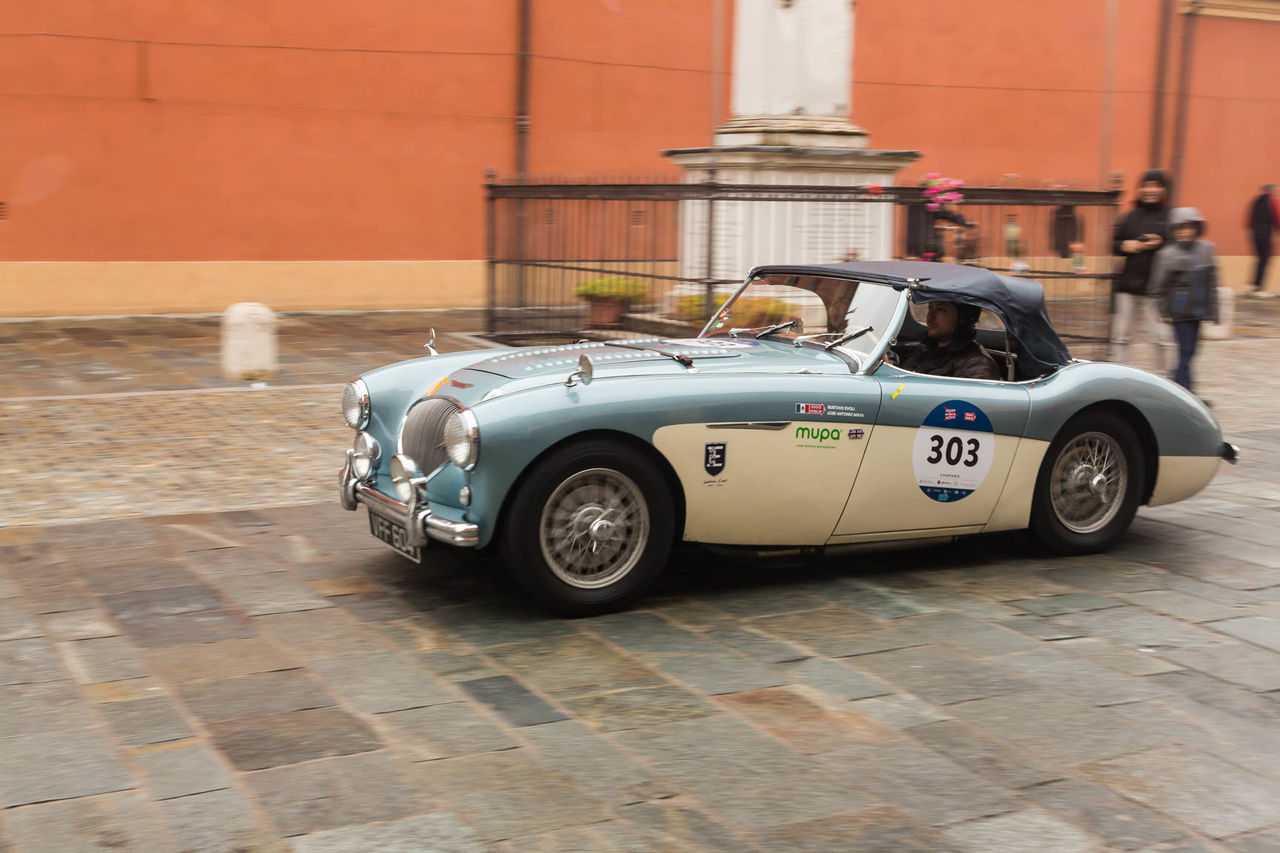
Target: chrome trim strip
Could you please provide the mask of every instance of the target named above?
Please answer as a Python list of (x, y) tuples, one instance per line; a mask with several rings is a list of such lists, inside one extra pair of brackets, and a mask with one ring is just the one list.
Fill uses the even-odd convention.
[(776, 421), (772, 422), (736, 422), (710, 423), (705, 426), (710, 429), (738, 429), (778, 431), (786, 428), (792, 423), (789, 421)]
[(900, 291), (901, 297), (889, 326), (885, 331), (878, 344), (869, 354), (866, 363), (860, 365), (857, 371), (857, 375), (869, 375), (882, 363), (886, 352), (900, 330), (908, 311), (911, 294), (911, 287)]

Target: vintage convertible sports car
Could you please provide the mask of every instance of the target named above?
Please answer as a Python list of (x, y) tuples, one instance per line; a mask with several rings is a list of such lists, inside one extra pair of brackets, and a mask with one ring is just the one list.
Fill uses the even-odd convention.
[[(1040, 285), (973, 267), (918, 262), (869, 262), (816, 266), (766, 266), (755, 269), (694, 339), (642, 339), (433, 355), (370, 371), (344, 388), (343, 409), (356, 438), (342, 469), (340, 499), (347, 510), (366, 505), (372, 534), (415, 561), (431, 539), (469, 549), (496, 545), (513, 575), (536, 600), (561, 615), (584, 615), (620, 608), (637, 599), (661, 571), (675, 540), (726, 546), (827, 548), (895, 540), (930, 540), (1025, 527), (1057, 553), (1082, 553), (1106, 548), (1126, 531), (1139, 505), (1162, 505), (1195, 495), (1236, 452), (1200, 400), (1163, 378), (1128, 366), (1073, 360), (1049, 323)], [(1000, 379), (969, 379), (913, 373), (898, 366), (925, 339), (921, 310), (935, 300), (980, 308), (976, 337), (998, 364)]]

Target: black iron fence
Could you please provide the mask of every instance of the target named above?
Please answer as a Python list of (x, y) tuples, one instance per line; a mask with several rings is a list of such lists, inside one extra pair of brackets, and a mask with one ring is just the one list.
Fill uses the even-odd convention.
[(693, 334), (753, 265), (768, 263), (806, 263), (913, 258), (969, 263), (1038, 280), (1044, 286), (1054, 325), (1077, 357), (1103, 358), (1109, 319), (1110, 280), (1112, 276), (1111, 233), (1117, 202), (1116, 192), (1012, 188), (965, 188), (963, 202), (932, 209), (921, 187), (737, 185), (715, 183), (521, 182), (488, 182), (488, 333), (503, 341), (561, 339), (626, 334)]

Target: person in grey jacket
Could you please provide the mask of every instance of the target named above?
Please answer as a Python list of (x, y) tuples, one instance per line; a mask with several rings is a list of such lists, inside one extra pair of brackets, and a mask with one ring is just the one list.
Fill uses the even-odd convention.
[(1197, 346), (1201, 321), (1218, 322), (1218, 278), (1216, 257), (1213, 244), (1203, 238), (1206, 221), (1196, 208), (1177, 208), (1171, 212), (1169, 223), (1173, 240), (1155, 253), (1151, 281), (1151, 291), (1156, 299), (1162, 322), (1171, 324), (1178, 349), (1178, 363), (1171, 377), (1173, 381), (1187, 389), (1192, 390), (1191, 364)]

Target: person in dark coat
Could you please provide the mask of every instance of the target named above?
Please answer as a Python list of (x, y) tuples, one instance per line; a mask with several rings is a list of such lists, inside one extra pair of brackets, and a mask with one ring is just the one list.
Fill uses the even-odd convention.
[(1149, 287), (1154, 254), (1168, 238), (1168, 198), (1171, 181), (1160, 169), (1150, 169), (1141, 176), (1134, 208), (1116, 222), (1113, 235), (1113, 252), (1124, 260), (1121, 270), (1113, 284), (1114, 298), (1111, 339), (1111, 361), (1126, 362), (1129, 356), (1129, 345), (1137, 326), (1152, 343), (1157, 372), (1163, 373), (1167, 370), (1172, 343), (1167, 326), (1161, 324), (1155, 298)]
[(1250, 295), (1259, 296), (1264, 292), (1266, 271), (1272, 251), (1273, 236), (1280, 227), (1280, 211), (1273, 195), (1274, 185), (1268, 184), (1261, 187), (1261, 192), (1250, 205), (1246, 219), (1246, 228), (1249, 230), (1256, 257), (1256, 264), (1252, 290)]
[(1001, 377), (996, 362), (976, 340), (976, 324), (981, 311), (977, 307), (942, 301), (927, 303), (927, 335), (922, 347), (905, 358), (901, 365), (903, 369), (918, 373), (965, 378), (997, 380)]
[(1152, 273), (1151, 285), (1158, 301), (1162, 322), (1172, 325), (1178, 349), (1178, 362), (1171, 379), (1188, 390), (1192, 389), (1191, 362), (1195, 354), (1201, 322), (1218, 322), (1218, 281), (1216, 257), (1213, 244), (1203, 238), (1205, 224), (1203, 216), (1194, 208), (1179, 208), (1172, 211), (1170, 218), (1172, 240), (1156, 253)]

